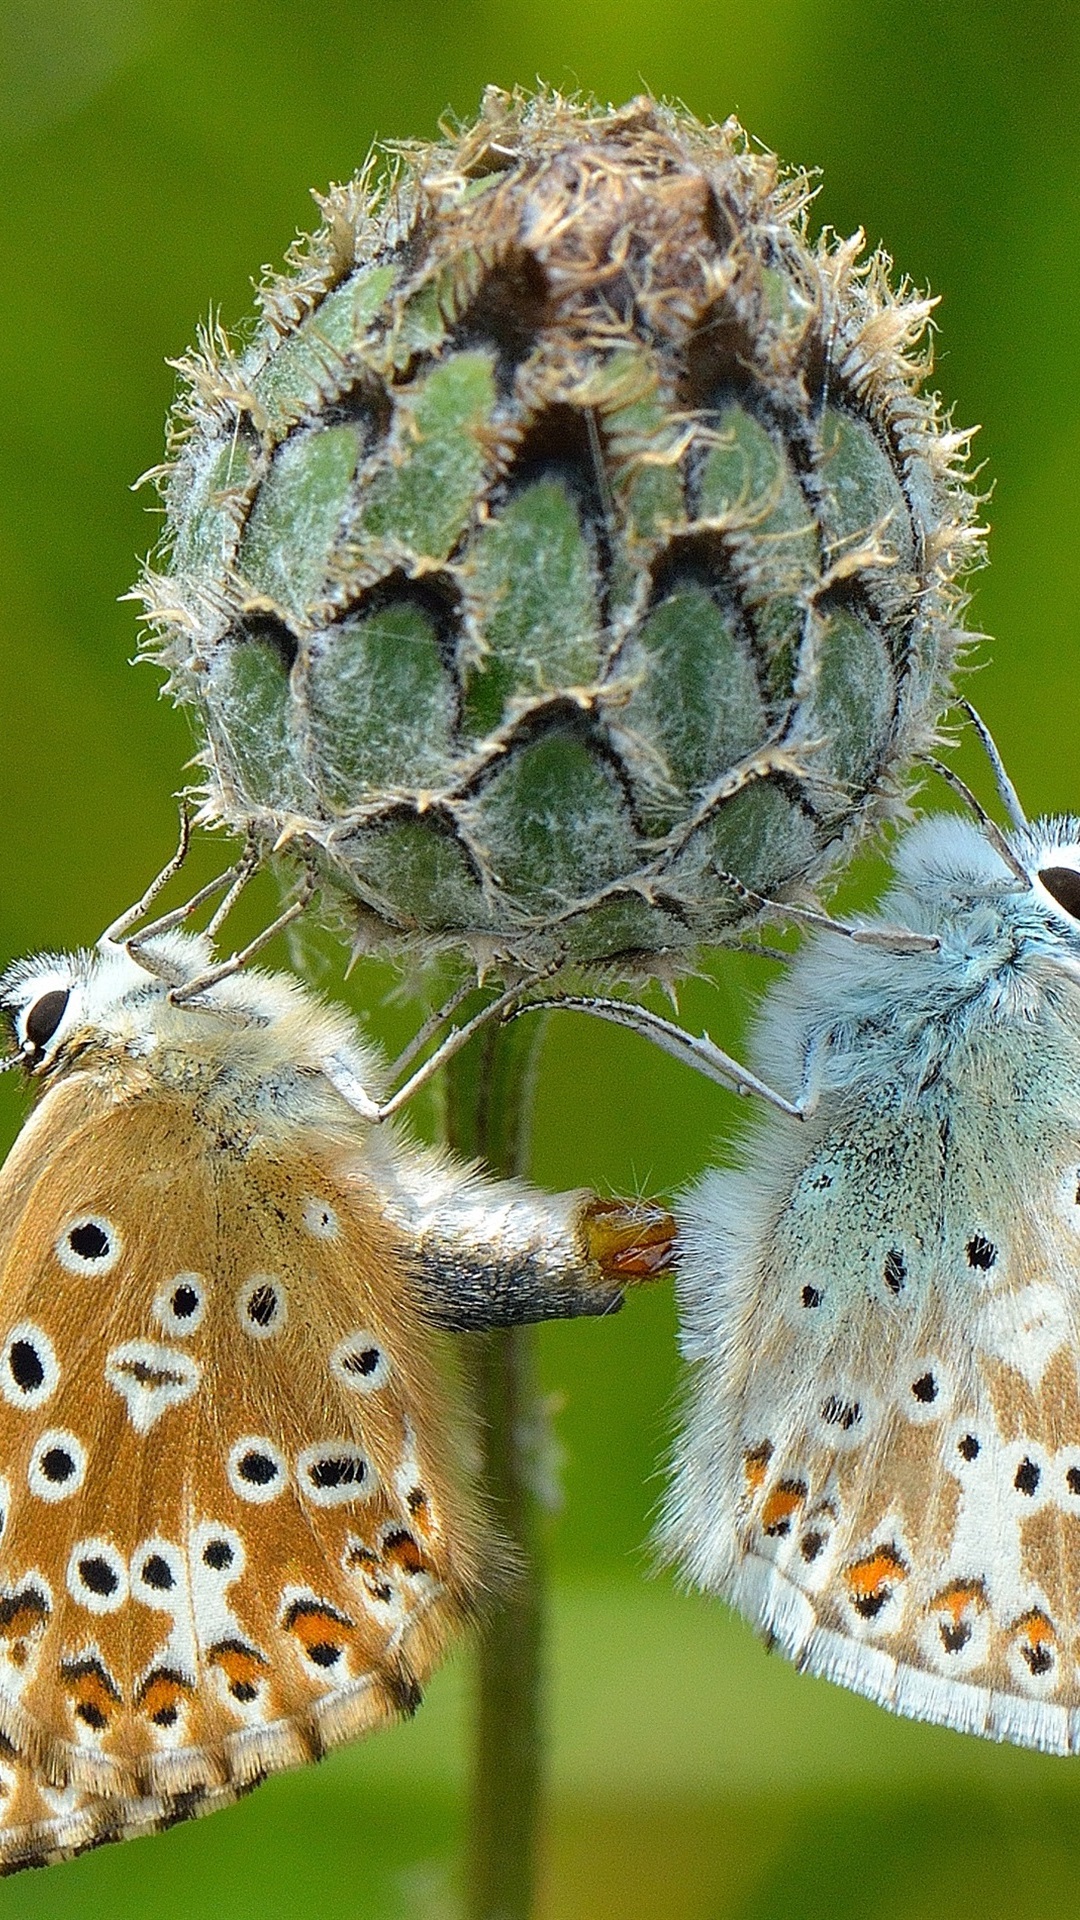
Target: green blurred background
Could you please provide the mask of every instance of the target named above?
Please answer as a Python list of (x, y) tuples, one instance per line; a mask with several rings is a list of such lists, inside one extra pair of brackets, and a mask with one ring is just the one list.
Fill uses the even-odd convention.
[[(974, 689), (1030, 809), (1078, 805), (1075, 605), (1080, 471), (1080, 11), (1023, 1), (877, 0), (551, 0), (508, 7), (505, 0), (306, 0), (2, 0), (0, 30), (0, 955), (91, 939), (157, 867), (175, 833), (171, 794), (192, 744), (185, 720), (159, 701), (152, 669), (133, 670), (135, 610), (119, 601), (157, 527), (131, 481), (159, 459), (170, 370), (212, 305), (228, 323), (249, 309), (250, 277), (314, 217), (305, 190), (351, 174), (374, 136), (431, 136), (442, 111), (473, 112), (483, 84), (546, 81), (621, 101), (645, 85), (720, 120), (732, 111), (783, 157), (823, 168), (820, 219), (883, 239), (906, 272), (942, 295), (937, 379), (962, 423), (983, 422), (979, 446), (993, 480), (991, 569), (980, 578), (972, 622), (994, 636)], [(887, 1909), (892, 1920), (1049, 1920), (1080, 1901), (1080, 1767), (902, 1723), (770, 1659), (721, 1608), (683, 1597), (650, 1573), (645, 1543), (677, 1380), (667, 1290), (607, 1324), (556, 1327), (541, 1336), (545, 1384), (556, 1402), (564, 1502), (552, 1519), (552, 1809), (545, 1845), (543, 1919), (841, 1920)], [(0, 1916), (190, 1916), (192, 1920), (452, 1914), (467, 1762), (467, 1657), (441, 1677), (416, 1723), (262, 1791), (216, 1819), (3, 1885)], [(631, 1038), (564, 1016), (548, 1032), (533, 1170), (547, 1184), (670, 1190), (704, 1165), (731, 1119), (731, 1100)], [(735, 1043), (763, 963), (742, 960), (684, 991), (683, 1015)], [(409, 1030), (385, 972), (369, 971), (348, 989), (392, 1045)], [(0, 1124), (13, 1136), (19, 1101), (5, 1081)], [(841, 897), (858, 899), (877, 871), (865, 862)], [(340, 987), (340, 960), (324, 963), (324, 984)], [(987, 785), (967, 750), (959, 764)]]

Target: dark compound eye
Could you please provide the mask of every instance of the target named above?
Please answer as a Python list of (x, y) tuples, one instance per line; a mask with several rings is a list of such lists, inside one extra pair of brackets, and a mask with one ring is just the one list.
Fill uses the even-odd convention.
[(1038, 877), (1043, 886), (1059, 906), (1074, 919), (1080, 920), (1080, 872), (1070, 867), (1054, 866), (1039, 870)]
[(62, 1019), (70, 998), (70, 989), (52, 989), (42, 995), (30, 1007), (26, 1015), (24, 1029), (27, 1045), (39, 1054), (53, 1037)]

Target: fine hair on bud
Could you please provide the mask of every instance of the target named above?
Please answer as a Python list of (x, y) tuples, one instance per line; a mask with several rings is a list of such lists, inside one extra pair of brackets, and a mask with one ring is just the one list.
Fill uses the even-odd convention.
[(489, 89), (478, 119), (432, 144), (379, 149), (356, 178), (319, 198), (324, 223), (259, 290), (259, 316), (237, 346), (214, 324), (185, 362), (162, 470), (166, 532), (142, 579), (152, 653), (201, 732), (205, 816), (314, 864), (363, 946), (500, 955), (525, 968), (567, 959), (633, 975), (689, 964), (697, 946), (736, 938), (759, 911), (726, 878), (761, 896), (804, 899), (849, 856), (860, 834), (899, 811), (914, 763), (935, 741), (963, 634), (964, 580), (983, 538), (966, 446), (928, 385), (930, 300), (895, 278), (886, 255), (810, 227), (811, 180), (753, 144), (735, 120), (713, 127), (646, 97), (620, 108)]

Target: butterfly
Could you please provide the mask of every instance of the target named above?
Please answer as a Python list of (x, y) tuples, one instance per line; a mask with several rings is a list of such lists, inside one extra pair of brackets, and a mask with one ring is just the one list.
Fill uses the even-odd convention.
[(935, 944), (909, 954), (818, 934), (763, 1006), (754, 1061), (764, 1079), (790, 1088), (800, 1119), (772, 1107), (744, 1144), (738, 1171), (710, 1170), (680, 1205), (682, 1344), (692, 1368), (689, 1411), (662, 1527), (663, 1541), (698, 1585), (723, 1595), (804, 1670), (840, 1682), (905, 1715), (1064, 1754), (1080, 1746), (1080, 819), (1017, 822), (1004, 850), (967, 820), (930, 817), (903, 840), (885, 916)]
[(681, 1343), (690, 1367), (686, 1413), (660, 1526), (660, 1548), (700, 1587), (724, 1597), (797, 1664), (908, 1716), (1059, 1753), (1080, 1752), (1080, 818), (1028, 821), (983, 729), (1013, 828), (1005, 835), (986, 817), (929, 816), (900, 841), (895, 882), (876, 921), (817, 931), (761, 1004), (749, 1072), (712, 1047), (625, 1003), (601, 1002), (590, 1010), (652, 1031), (662, 1045), (765, 1101), (733, 1168), (711, 1168), (676, 1205)]
[(128, 942), (113, 927), (92, 951), (22, 961), (0, 978), (0, 1002), (14, 1054), (42, 1095), (0, 1174), (0, 1870), (43, 1864), (224, 1806), (264, 1778), (411, 1711), (452, 1635), (477, 1612), (499, 1562), (436, 1365), (435, 1334), (617, 1306), (624, 1283), (664, 1267), (672, 1224), (656, 1210), (492, 1181), (380, 1124), (379, 1067), (350, 1020), (285, 976), (215, 964), (210, 942), (169, 922)]

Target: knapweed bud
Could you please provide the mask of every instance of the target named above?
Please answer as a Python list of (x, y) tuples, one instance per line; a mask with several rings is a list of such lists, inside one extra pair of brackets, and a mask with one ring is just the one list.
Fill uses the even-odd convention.
[(242, 348), (212, 328), (187, 362), (162, 480), (167, 532), (141, 588), (171, 693), (194, 707), (205, 744), (206, 815), (305, 856), (352, 906), (360, 944), (450, 946), (533, 965), (563, 957), (648, 971), (739, 933), (751, 913), (725, 876), (772, 897), (805, 897), (867, 827), (895, 809), (914, 758), (934, 740), (958, 644), (964, 573), (979, 553), (978, 502), (966, 467), (967, 443), (926, 388), (929, 301), (892, 282), (886, 256), (806, 229), (810, 182), (754, 147), (734, 120), (714, 128), (646, 98), (617, 110), (490, 90), (478, 121), (438, 145), (393, 150), (320, 201), (325, 223), (259, 291), (260, 317)]

